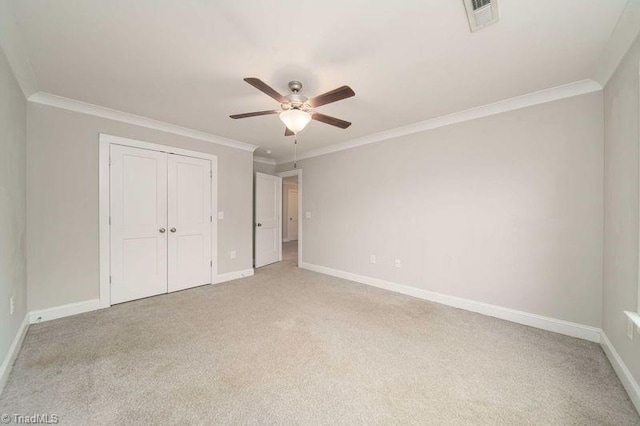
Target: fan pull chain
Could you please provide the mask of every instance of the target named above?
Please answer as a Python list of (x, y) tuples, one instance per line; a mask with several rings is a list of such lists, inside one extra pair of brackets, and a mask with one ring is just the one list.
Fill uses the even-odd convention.
[(297, 135), (296, 133), (294, 140), (294, 169), (297, 169)]

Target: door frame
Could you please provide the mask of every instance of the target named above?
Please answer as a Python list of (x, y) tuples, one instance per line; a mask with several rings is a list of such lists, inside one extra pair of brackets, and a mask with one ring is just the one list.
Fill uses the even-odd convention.
[(283, 178), (285, 177), (296, 176), (298, 177), (298, 267), (301, 267), (302, 263), (303, 255), (303, 226), (302, 226), (304, 218), (302, 210), (303, 194), (303, 184), (302, 180), (303, 178), (302, 169), (296, 169), (292, 170), (278, 173), (276, 175)]
[(110, 145), (118, 145), (144, 149), (204, 159), (211, 161), (212, 180), (211, 185), (211, 254), (212, 261), (211, 268), (211, 284), (218, 282), (217, 229), (217, 205), (218, 159), (216, 155), (137, 140), (100, 133), (99, 138), (99, 258), (100, 308), (111, 307), (110, 271), (110, 157)]

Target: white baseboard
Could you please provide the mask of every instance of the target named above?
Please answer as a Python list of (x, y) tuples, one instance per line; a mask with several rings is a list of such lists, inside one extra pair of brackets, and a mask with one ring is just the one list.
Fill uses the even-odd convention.
[(30, 324), (38, 323), (83, 313), (98, 310), (100, 307), (100, 299), (92, 299), (85, 301), (79, 302), (58, 306), (41, 310), (31, 311), (29, 314), (29, 320)]
[(1, 365), (0, 366), (0, 395), (4, 388), (13, 365), (22, 345), (25, 336), (28, 330), (29, 324), (29, 315), (27, 314), (24, 319), (17, 332)]
[(244, 270), (236, 271), (222, 274), (218, 274), (215, 284), (217, 284), (241, 278), (252, 276), (254, 275), (254, 268)]
[(629, 396), (637, 411), (640, 413), (640, 386), (615, 349), (615, 348), (609, 340), (603, 330), (601, 336), (601, 345), (603, 349)]
[(303, 263), (302, 268), (321, 273), (357, 282), (415, 297), (505, 320), (566, 335), (598, 343), (600, 339), (600, 328), (593, 327), (521, 311), (434, 292), (379, 279), (364, 276), (308, 263)]

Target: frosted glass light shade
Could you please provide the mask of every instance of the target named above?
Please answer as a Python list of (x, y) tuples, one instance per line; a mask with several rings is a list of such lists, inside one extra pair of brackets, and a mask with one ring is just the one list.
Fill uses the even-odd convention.
[(311, 115), (304, 111), (297, 109), (289, 109), (291, 110), (282, 111), (279, 115), (280, 119), (285, 125), (288, 129), (295, 133), (302, 131), (305, 127), (311, 120)]

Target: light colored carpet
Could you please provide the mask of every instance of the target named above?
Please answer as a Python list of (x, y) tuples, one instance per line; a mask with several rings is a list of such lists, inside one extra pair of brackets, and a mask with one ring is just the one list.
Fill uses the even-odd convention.
[(295, 268), (295, 259), (259, 269), (254, 277), (123, 304), (108, 309), (31, 326), (0, 402), (0, 413), (57, 413), (63, 424), (129, 424), (133, 423), (250, 424), (276, 423), (299, 424), (626, 424), (640, 424), (640, 420), (599, 345), (428, 302)]

